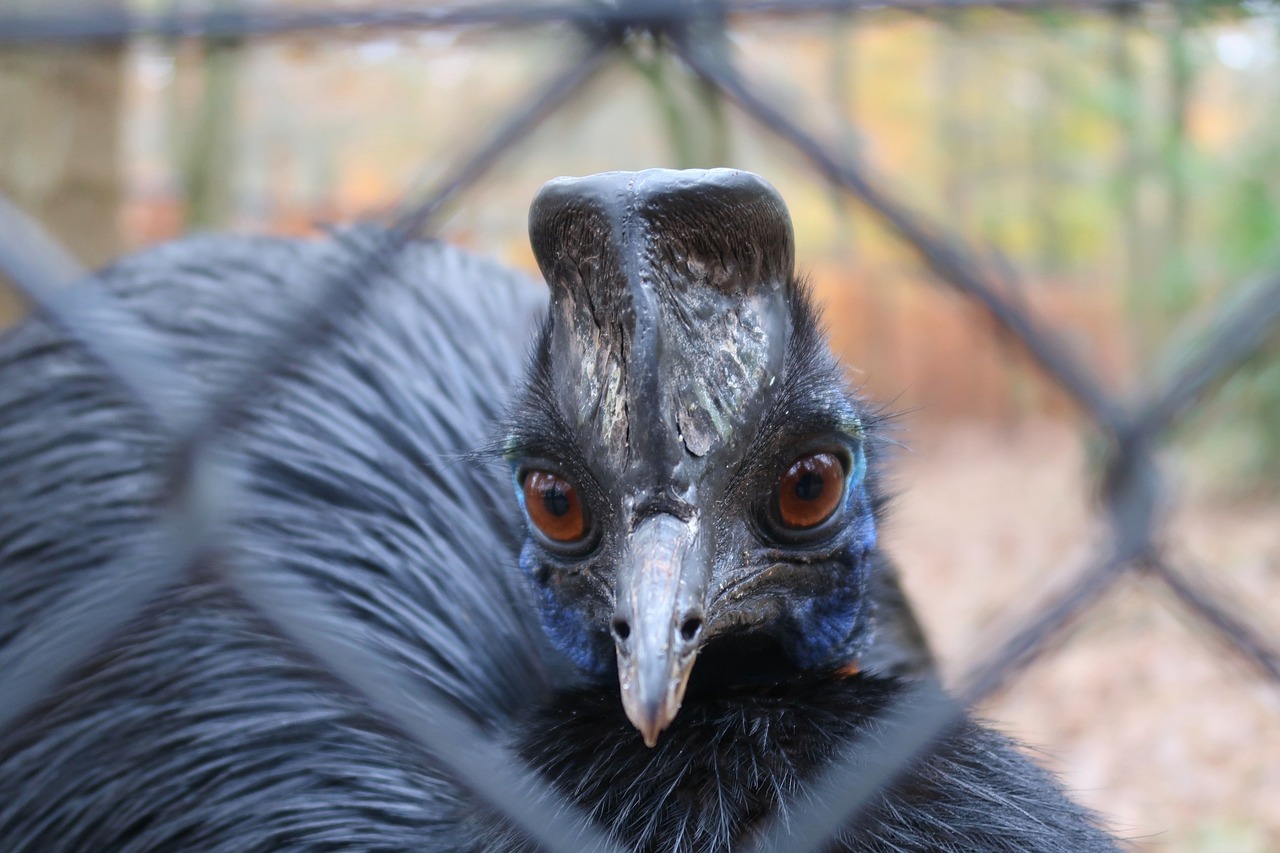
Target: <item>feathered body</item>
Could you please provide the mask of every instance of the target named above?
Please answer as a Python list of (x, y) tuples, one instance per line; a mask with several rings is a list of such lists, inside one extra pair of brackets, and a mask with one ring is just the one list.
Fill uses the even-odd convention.
[[(468, 710), (494, 733), (551, 690), (541, 633), (513, 566), (521, 535), (504, 472), (494, 465), (469, 466), (459, 458), (490, 441), (545, 301), (532, 282), (443, 247), (416, 245), (388, 256), (385, 235), (363, 231), (319, 242), (201, 237), (128, 258), (86, 285), (107, 288), (172, 352), (194, 395), (208, 395), (236, 374), (306, 297), (293, 287), (354, 268), (367, 290), (367, 307), (359, 316), (337, 317), (325, 343), (290, 368), (226, 449), (246, 469), (225, 552), (210, 559), (274, 565), (305, 578), (329, 596), (379, 651)], [(458, 849), (452, 812), (464, 805), (465, 794), (228, 589), (211, 563), (165, 592), (56, 693), (0, 738), (0, 850), (107, 850)], [(0, 379), (0, 654), (71, 590), (118, 583), (112, 561), (146, 555), (161, 515), (164, 438), (110, 376), (58, 330), (36, 316), (4, 336)], [(126, 573), (160, 569), (158, 562), (124, 567)]]
[[(394, 247), (384, 232), (357, 228), (317, 242), (231, 237), (189, 239), (125, 259), (83, 286), (106, 288), (172, 356), (193, 398), (207, 397), (240, 371), (298, 305), (297, 287), (336, 274), (361, 276), (365, 307), (353, 316), (333, 317), (324, 341), (285, 370), (222, 449), (244, 470), (239, 499), (217, 550), (168, 587), (60, 687), (0, 735), (0, 849), (8, 851), (526, 850), (532, 846), (260, 616), (220, 578), (223, 563), (290, 572), (323, 593), (359, 630), (361, 641), (467, 713), (636, 850), (731, 850), (794, 797), (831, 757), (876, 734), (907, 682), (888, 672), (921, 663), (894, 643), (915, 629), (908, 616), (888, 618), (890, 639), (863, 649), (863, 666), (890, 674), (767, 671), (761, 678), (728, 678), (742, 658), (695, 675), (679, 716), (650, 750), (622, 713), (616, 673), (585, 672), (551, 647), (534, 585), (518, 569), (528, 536), (504, 464), (475, 457), (508, 429), (509, 403), (526, 387), (525, 354), (546, 313), (546, 290), (493, 264), (434, 243)], [(37, 315), (0, 337), (0, 667), (10, 662), (45, 613), (75, 593), (86, 602), (130, 573), (157, 569), (166, 442), (154, 423), (102, 368), (61, 331)], [(851, 850), (1105, 850), (1112, 844), (1054, 783), (998, 734), (966, 722), (900, 780), (836, 846)], [(877, 552), (867, 562), (872, 599), (897, 614), (896, 584)]]

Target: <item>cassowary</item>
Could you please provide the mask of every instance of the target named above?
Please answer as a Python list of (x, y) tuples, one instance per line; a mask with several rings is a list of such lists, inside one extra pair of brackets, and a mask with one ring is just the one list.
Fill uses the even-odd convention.
[[(260, 566), (298, 579), (333, 602), (362, 643), (474, 719), (592, 817), (626, 850), (720, 851), (744, 847), (833, 760), (877, 743), (906, 698), (930, 685), (928, 653), (876, 539), (882, 498), (876, 416), (847, 386), (794, 271), (790, 218), (775, 191), (748, 173), (651, 171), (551, 182), (533, 204), (530, 236), (551, 295), (495, 265), (434, 243), (401, 244), (374, 228), (348, 229), (322, 241), (219, 237), (192, 238), (122, 260), (86, 285), (107, 289), (173, 359), (194, 398), (210, 395), (245, 368), (295, 310), (298, 288), (332, 274), (361, 276), (365, 304), (351, 316), (334, 317), (322, 343), (288, 366), (220, 450), (243, 473), (225, 536), (58, 688), (0, 735), (0, 849), (5, 851), (534, 850), (536, 845), (390, 727), (361, 698), (271, 626), (225, 579), (222, 565)], [(151, 554), (166, 496), (164, 436), (115, 380), (54, 325), (36, 315), (0, 338), (0, 672), (50, 607), (119, 582), (120, 559)], [(897, 777), (831, 845), (840, 850), (1113, 850), (1113, 840), (1005, 738), (965, 718)]]

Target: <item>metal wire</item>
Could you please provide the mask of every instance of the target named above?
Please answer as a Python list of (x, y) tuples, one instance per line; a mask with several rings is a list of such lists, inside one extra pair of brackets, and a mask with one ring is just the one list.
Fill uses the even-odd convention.
[(128, 312), (120, 310), (95, 289), (75, 286), (87, 276), (83, 268), (34, 221), (1, 195), (0, 200), (0, 270), (31, 303), (40, 307), (44, 314), (81, 342), (85, 349), (117, 377), (154, 420), (167, 429), (179, 430), (181, 418), (173, 403), (184, 396), (177, 392), (183, 385), (154, 347), (149, 346), (149, 335)]
[[(1140, 572), (1164, 584), (1186, 611), (1272, 682), (1280, 686), (1280, 652), (1203, 573), (1174, 568), (1157, 544), (1158, 506), (1166, 494), (1153, 458), (1160, 439), (1280, 325), (1280, 276), (1271, 275), (1230, 305), (1198, 341), (1165, 354), (1142, 393), (1129, 401), (1110, 391), (1052, 328), (1015, 297), (1007, 269), (996, 269), (955, 234), (920, 215), (863, 165), (809, 131), (699, 37), (730, 18), (885, 10), (929, 13), (981, 6), (1016, 11), (1118, 9), (1116, 2), (1021, 0), (792, 0), (742, 0), (736, 3), (680, 3), (673, 0), (628, 0), (612, 3), (491, 3), (373, 10), (244, 10), (151, 16), (105, 11), (56, 15), (0, 16), (0, 46), (117, 42), (143, 37), (221, 39), (266, 38), (307, 31), (338, 35), (383, 30), (570, 24), (583, 34), (585, 52), (525, 99), (424, 200), (399, 204), (388, 241), (357, 253), (351, 267), (333, 271), (308, 291), (313, 293), (245, 371), (199, 409), (191, 409), (181, 379), (135, 320), (99, 292), (77, 286), (85, 274), (38, 226), (0, 198), (0, 269), (33, 304), (86, 348), (150, 416), (172, 447), (165, 475), (167, 501), (156, 521), (156, 537), (102, 572), (103, 581), (71, 592), (0, 651), (0, 731), (37, 704), (198, 559), (229, 502), (235, 472), (217, 455), (218, 439), (235, 430), (280, 371), (325, 340), (330, 317), (359, 311), (369, 270), (429, 229), (434, 219), (549, 115), (584, 89), (631, 30), (651, 31), (711, 87), (801, 154), (829, 185), (849, 192), (914, 250), (935, 275), (986, 313), (1033, 358), (1044, 376), (1066, 392), (1108, 440), (1108, 458), (1101, 484), (1111, 536), (1106, 549), (1060, 593), (1034, 609), (1006, 641), (972, 668), (952, 703), (909, 693), (898, 708), (897, 723), (878, 744), (833, 763), (789, 811), (767, 826), (754, 849), (786, 851), (821, 850), (957, 720), (960, 708), (988, 697), (1038, 658), (1070, 624), (1127, 573)], [(266, 567), (229, 567), (224, 575), (249, 603), (404, 734), (547, 850), (618, 849), (564, 797), (442, 701), (369, 649), (344, 637), (343, 619), (316, 590)]]
[(1179, 601), (1203, 625), (1210, 627), (1219, 637), (1228, 649), (1237, 653), (1273, 682), (1280, 683), (1280, 656), (1273, 642), (1264, 638), (1260, 631), (1249, 624), (1243, 615), (1243, 609), (1239, 602), (1231, 601), (1223, 591), (1214, 589), (1206, 579), (1203, 570), (1194, 574), (1174, 568), (1162, 558), (1154, 557), (1145, 566), (1147, 571), (1166, 585)]
[(612, 53), (613, 44), (607, 39), (598, 36), (591, 39), (583, 56), (552, 78), (533, 95), (521, 98), (509, 116), (471, 156), (455, 168), (424, 201), (396, 216), (394, 230), (409, 239), (421, 236), (432, 221), (453, 199), (472, 186), (491, 169), (504, 153), (524, 139), (548, 116), (582, 89), (600, 72)]
[(759, 123), (795, 147), (830, 184), (851, 192), (918, 253), (935, 274), (978, 303), (1025, 347), (1041, 368), (1106, 428), (1114, 431), (1120, 419), (1116, 408), (1096, 380), (1051, 331), (1041, 325), (1016, 302), (1001, 293), (998, 283), (985, 273), (976, 253), (936, 223), (927, 223), (879, 185), (848, 158), (822, 144), (780, 108), (773, 105), (742, 78), (736, 69), (700, 48), (698, 44), (678, 35), (674, 42), (678, 53), (698, 75), (720, 91)]
[(611, 29), (659, 29), (693, 20), (717, 20), (726, 15), (790, 17), (857, 12), (900, 11), (918, 13), (950, 13), (979, 7), (1017, 12), (1110, 10), (1125, 4), (1109, 0), (747, 0), (719, 3), (694, 3), (678, 0), (622, 0), (618, 2), (498, 2), (457, 5), (410, 6), (361, 10), (229, 8), (149, 14), (107, 8), (39, 15), (0, 13), (0, 45), (40, 45), (126, 42), (140, 38), (226, 40), (269, 38), (307, 34), (336, 36), (364, 35), (444, 28), (500, 27), (511, 28), (556, 24), (591, 25)]
[(443, 698), (432, 695), (369, 649), (349, 639), (348, 618), (342, 616), (319, 594), (298, 577), (264, 567), (232, 567), (227, 576), (248, 601), (293, 641), (309, 652), (330, 672), (366, 698), (375, 709), (440, 761), (455, 777), (550, 851), (595, 851), (615, 853), (620, 849), (544, 779), (519, 769), (521, 760), (493, 741)]
[[(159, 537), (121, 555), (83, 588), (74, 590), (0, 652), (0, 734), (122, 628), (202, 554), (206, 538), (231, 502), (232, 467), (204, 464), (221, 436), (239, 426), (278, 372), (323, 342), (332, 326), (328, 318), (358, 313), (370, 275), (430, 221), (457, 193), (483, 175), (512, 146), (598, 71), (607, 55), (604, 43), (596, 38), (585, 55), (554, 76), (530, 104), (515, 111), (474, 154), (456, 167), (424, 203), (400, 213), (388, 239), (352, 253), (352, 259), (316, 285), (317, 295), (297, 305), (289, 322), (255, 355), (244, 361), (250, 366), (196, 411), (176, 411), (174, 402), (185, 399), (162, 351), (137, 347), (149, 338), (130, 315), (100, 291), (66, 286), (84, 277), (78, 265), (35, 223), (0, 197), (0, 241), (0, 268), (36, 306), (76, 338), (171, 435), (167, 513), (157, 524)], [(289, 578), (242, 571), (230, 574), (236, 588), (272, 622), (468, 785), (551, 851), (616, 850), (610, 841), (543, 779), (510, 770), (520, 762), (476, 730), (442, 700), (405, 688), (396, 670), (361, 648), (337, 642), (344, 624), (320, 598)]]

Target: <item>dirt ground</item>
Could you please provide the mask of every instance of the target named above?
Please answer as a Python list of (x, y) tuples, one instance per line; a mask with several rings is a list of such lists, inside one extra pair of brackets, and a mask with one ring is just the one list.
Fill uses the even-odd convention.
[[(1134, 577), (1122, 583), (1076, 624), (1067, 637), (979, 712), (1039, 751), (1042, 759), (1061, 772), (1079, 799), (1106, 815), (1112, 827), (1146, 851), (1280, 851), (1280, 692), (1231, 656), (1155, 582)], [(1077, 434), (1067, 425), (1036, 423), (1014, 427), (966, 426), (932, 429), (907, 424), (899, 437), (908, 446), (891, 461), (892, 485), (900, 492), (882, 539), (896, 558), (948, 678), (955, 680), (1014, 628), (1034, 606), (1089, 563), (1106, 533), (1092, 510), (1084, 452)], [(1207, 572), (1275, 643), (1280, 633), (1280, 505), (1235, 504), (1180, 490), (1174, 478), (1176, 500), (1164, 532), (1175, 564)]]

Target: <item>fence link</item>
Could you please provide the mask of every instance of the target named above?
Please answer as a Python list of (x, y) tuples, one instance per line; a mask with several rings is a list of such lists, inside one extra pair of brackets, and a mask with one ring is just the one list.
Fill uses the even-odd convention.
[[(398, 245), (427, 233), (438, 215), (586, 84), (639, 31), (674, 52), (696, 76), (806, 160), (820, 179), (852, 195), (919, 256), (935, 277), (988, 314), (1099, 429), (1108, 444), (1100, 488), (1111, 537), (1105, 551), (962, 679), (958, 696), (966, 705), (984, 699), (1034, 662), (1063, 630), (1125, 576), (1139, 573), (1165, 584), (1179, 603), (1273, 684), (1280, 686), (1280, 653), (1198, 569), (1174, 564), (1158, 545), (1159, 501), (1167, 496), (1153, 458), (1165, 434), (1280, 325), (1280, 275), (1263, 278), (1223, 312), (1206, 337), (1192, 349), (1167, 353), (1133, 399), (1120, 399), (1063, 343), (1062, 334), (1009, 294), (1008, 274), (941, 224), (922, 215), (856, 158), (821, 141), (737, 67), (707, 34), (743, 17), (867, 11), (946, 12), (975, 7), (1011, 10), (1117, 10), (1121, 3), (1078, 0), (848, 0), (782, 0), (728, 3), (626, 0), (614, 3), (497, 3), (407, 9), (224, 11), (149, 16), (124, 13), (0, 15), (0, 45), (69, 45), (127, 41), (134, 38), (255, 39), (305, 32), (335, 35), (373, 30), (570, 25), (581, 31), (584, 51), (520, 102), (471, 156), (458, 163), (423, 200), (403, 202), (392, 218), (391, 240)], [(314, 286), (273, 340), (244, 364), (253, 365), (197, 410), (183, 407), (182, 378), (173, 374), (164, 353), (149, 349), (130, 316), (99, 291), (75, 285), (85, 273), (32, 222), (0, 199), (0, 269), (37, 308), (81, 343), (164, 430), (170, 447), (159, 552), (127, 553), (113, 569), (106, 600), (98, 588), (68, 595), (0, 653), (0, 732), (35, 705), (193, 563), (234, 493), (235, 474), (216, 453), (221, 437), (235, 430), (278, 373), (325, 339), (327, 317), (352, 313), (364, 298), (355, 268), (375, 255), (361, 255)], [(515, 758), (437, 697), (433, 698), (368, 649), (345, 639), (344, 618), (306, 585), (277, 574), (229, 567), (225, 578), (274, 625), (360, 695), (399, 731), (436, 756), (454, 775), (550, 850), (615, 849), (605, 835), (546, 783), (518, 770)], [(782, 823), (766, 827), (757, 849), (795, 852), (821, 849), (915, 753), (927, 748), (955, 719), (954, 706), (920, 701), (894, 736), (884, 738), (872, 759), (832, 767)], [(393, 251), (396, 245), (377, 244), (367, 252)]]

